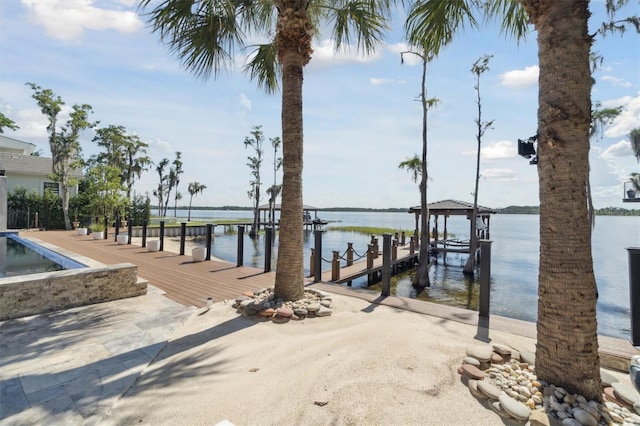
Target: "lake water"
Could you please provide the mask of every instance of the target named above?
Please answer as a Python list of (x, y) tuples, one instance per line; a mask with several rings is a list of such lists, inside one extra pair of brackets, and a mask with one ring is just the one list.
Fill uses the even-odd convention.
[[(491, 222), (492, 256), (491, 273), (491, 313), (512, 318), (535, 322), (537, 315), (537, 285), (539, 245), (538, 215), (492, 215)], [(629, 281), (627, 247), (640, 247), (640, 221), (639, 217), (598, 216), (592, 238), (594, 268), (599, 295), (597, 306), (599, 334), (628, 339), (630, 334)], [(442, 256), (431, 269), (431, 286), (418, 294), (411, 284), (412, 271), (395, 277), (392, 282), (397, 295), (432, 301), (477, 310), (479, 284), (463, 277), (462, 271), (467, 255), (448, 254), (445, 265)], [(412, 230), (416, 224), (413, 214), (397, 212), (322, 212), (318, 215), (329, 222), (322, 235), (323, 260), (330, 261), (333, 249), (344, 254), (348, 242), (352, 242), (357, 255), (365, 252), (370, 236), (332, 230), (332, 226), (365, 226)], [(236, 263), (237, 235), (225, 233), (223, 227), (217, 226), (212, 249), (214, 256)], [(262, 236), (255, 240), (244, 237), (244, 265), (262, 268), (264, 264), (264, 240)], [(251, 218), (251, 211), (192, 211), (192, 218), (211, 219), (227, 219)], [(469, 226), (467, 218), (450, 217), (447, 230), (461, 239), (469, 239)], [(309, 270), (310, 249), (314, 246), (314, 232), (304, 232), (306, 274)], [(272, 266), (275, 270), (277, 249), (273, 249)], [(366, 286), (365, 279), (353, 283), (354, 286)], [(330, 263), (323, 262), (323, 270), (330, 269)], [(186, 212), (179, 212), (179, 216), (186, 216)]]

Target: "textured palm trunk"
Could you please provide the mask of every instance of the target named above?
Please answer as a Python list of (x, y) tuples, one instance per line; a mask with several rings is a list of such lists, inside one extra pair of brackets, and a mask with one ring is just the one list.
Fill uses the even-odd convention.
[(596, 312), (597, 289), (593, 272), (591, 245), (591, 231), (586, 190), (588, 177), (589, 130), (591, 118), (590, 90), (592, 83), (589, 61), (589, 54), (592, 41), (587, 31), (588, 2), (581, 0), (538, 0), (523, 2), (538, 32), (539, 61), (539, 112), (538, 166), (540, 193), (540, 247), (536, 366), (537, 375), (542, 379), (563, 386), (572, 392), (577, 392), (589, 399), (601, 400)]
[(296, 300), (302, 298), (304, 294), (303, 239), (303, 205), (302, 182), (303, 158), (303, 109), (302, 98), (303, 68), (309, 60), (311, 51), (311, 24), (306, 14), (306, 6), (298, 0), (281, 2), (279, 13), (276, 38), (279, 60), (282, 67), (282, 134), (283, 156), (283, 183), (277, 265), (274, 291), (277, 296), (290, 300)]

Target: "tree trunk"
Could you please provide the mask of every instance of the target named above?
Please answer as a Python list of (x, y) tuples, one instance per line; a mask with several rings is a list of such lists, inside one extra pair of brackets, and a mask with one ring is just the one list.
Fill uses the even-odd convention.
[(422, 56), (423, 65), (421, 85), (421, 99), (423, 116), (422, 139), (422, 156), (421, 160), (422, 166), (421, 181), (419, 186), (421, 197), (421, 229), (419, 245), (419, 261), (418, 268), (414, 277), (413, 286), (426, 287), (430, 285), (429, 271), (430, 265), (429, 253), (430, 249), (430, 239), (428, 225), (428, 219), (429, 215), (427, 193), (428, 176), (427, 169), (427, 124), (428, 110), (426, 86), (427, 56)]
[(283, 182), (279, 239), (277, 265), (274, 291), (276, 295), (288, 300), (302, 299), (304, 293), (303, 234), (303, 207), (302, 180), (303, 158), (303, 109), (302, 98), (303, 68), (310, 59), (312, 26), (306, 13), (306, 6), (297, 0), (283, 1), (278, 18), (276, 40), (279, 60), (282, 67), (282, 102)]
[(536, 371), (539, 378), (598, 401), (602, 400), (598, 350), (596, 311), (597, 290), (593, 269), (591, 246), (591, 228), (589, 220), (586, 187), (588, 175), (589, 131), (591, 119), (591, 107), (590, 92), (592, 80), (589, 64), (589, 56), (592, 40), (588, 33), (588, 2), (581, 0), (536, 0), (523, 3), (538, 33), (539, 65), (538, 166), (540, 194), (540, 247), (536, 366)]
[(62, 209), (64, 218), (65, 228), (66, 230), (70, 230), (74, 228), (72, 228), (69, 216), (69, 188), (63, 184), (60, 184), (61, 188), (62, 194), (61, 192)]

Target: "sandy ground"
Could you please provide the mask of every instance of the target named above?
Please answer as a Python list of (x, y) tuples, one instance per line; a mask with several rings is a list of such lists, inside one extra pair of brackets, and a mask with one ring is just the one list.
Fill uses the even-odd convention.
[[(500, 425), (509, 424), (471, 395), (457, 371), (468, 346), (489, 344), (475, 339), (477, 327), (379, 305), (344, 296), (334, 296), (334, 312), (332, 316), (278, 324), (239, 316), (229, 303), (216, 303), (210, 311), (200, 311), (172, 339), (143, 373), (134, 387), (116, 403), (104, 424), (169, 424), (212, 425), (226, 420), (236, 425)], [(491, 341), (508, 344), (523, 351), (534, 351), (533, 339), (497, 332), (489, 332)]]

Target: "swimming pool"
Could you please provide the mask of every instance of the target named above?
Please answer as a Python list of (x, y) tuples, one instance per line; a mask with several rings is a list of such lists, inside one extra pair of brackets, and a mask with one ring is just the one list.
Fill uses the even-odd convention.
[[(147, 293), (147, 282), (137, 276), (137, 266), (130, 263), (124, 263), (112, 265), (105, 265), (94, 260), (39, 240), (31, 236), (21, 236), (14, 232), (0, 232), (0, 263), (3, 273), (11, 275), (0, 276), (0, 321), (125, 298), (143, 295)], [(45, 262), (44, 272), (32, 271), (31, 256), (37, 258), (37, 263), (43, 261), (55, 263), (55, 267)], [(15, 266), (8, 266), (10, 257), (13, 263), (22, 264), (22, 273), (12, 274), (19, 268)], [(8, 254), (17, 247), (18, 255)]]
[(26, 239), (20, 237), (17, 232), (2, 232), (0, 235), (0, 277), (9, 277), (64, 270), (82, 268), (87, 266), (67, 257), (39, 245)]

